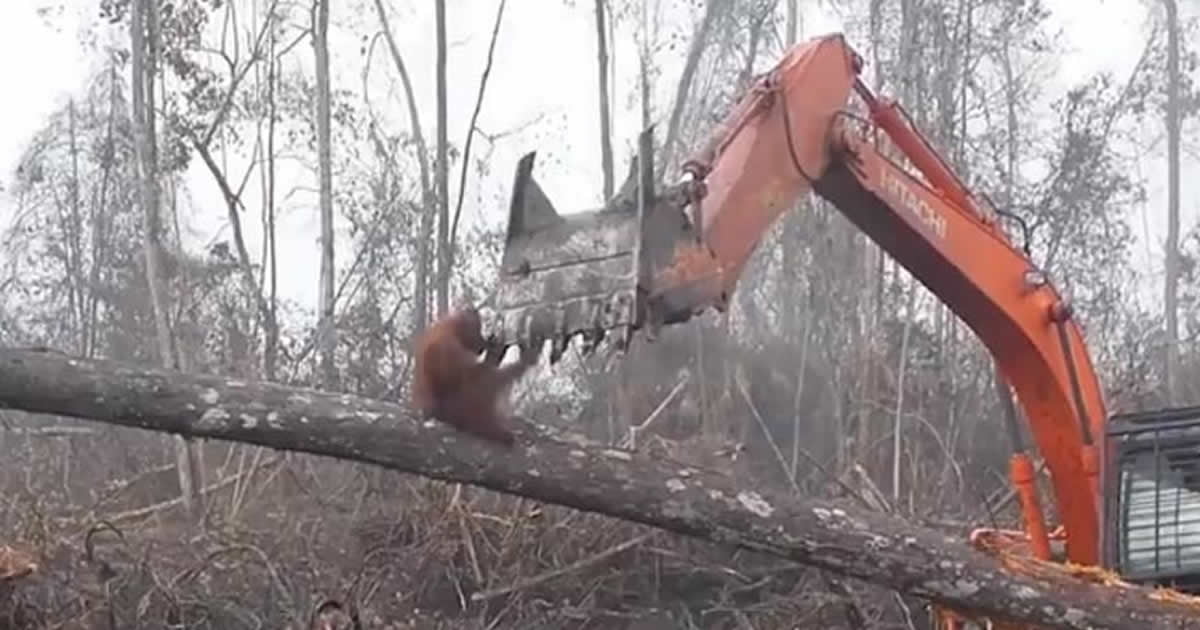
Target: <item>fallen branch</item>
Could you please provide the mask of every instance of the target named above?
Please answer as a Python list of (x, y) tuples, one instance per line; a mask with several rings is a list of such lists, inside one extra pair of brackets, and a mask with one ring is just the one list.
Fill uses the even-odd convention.
[(526, 579), (521, 580), (506, 586), (474, 593), (471, 597), (472, 601), (481, 601), (501, 596), (518, 591), (531, 589), (563, 576), (588, 569), (638, 545), (651, 537), (652, 533), (646, 533), (618, 544), (598, 553), (563, 567), (557, 568)]
[[(113, 522), (142, 519), (153, 515), (159, 512), (181, 505), (183, 501), (182, 497), (176, 497), (153, 504), (116, 513), (106, 517), (106, 520)], [(228, 476), (201, 489), (198, 494), (203, 497), (221, 490), (239, 481), (250, 473), (237, 473)], [(273, 458), (251, 472), (256, 472), (280, 462), (282, 458)]]
[(459, 482), (653, 526), (668, 531), (789, 559), (995, 619), (1079, 629), (1200, 628), (1200, 608), (1189, 601), (1173, 601), (1143, 587), (1101, 584), (1053, 570), (1039, 571), (1036, 578), (1005, 569), (995, 557), (975, 550), (965, 542), (889, 515), (869, 512), (848, 504), (791, 497), (786, 494), (742, 488), (727, 476), (658, 458), (523, 432), (518, 447), (506, 452), (433, 423), (423, 423), (402, 407), (359, 397), (146, 368), (113, 362), (80, 359), (50, 352), (0, 348), (0, 406), (38, 413), (62, 415), (195, 437), (230, 440), (363, 462), (450, 482)]

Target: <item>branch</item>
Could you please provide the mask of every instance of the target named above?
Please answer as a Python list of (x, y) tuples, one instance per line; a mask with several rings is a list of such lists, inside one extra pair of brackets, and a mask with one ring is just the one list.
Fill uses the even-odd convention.
[(994, 557), (971, 548), (965, 542), (893, 517), (844, 504), (741, 488), (727, 476), (656, 457), (558, 439), (527, 427), (514, 450), (497, 449), (435, 423), (424, 424), (403, 407), (355, 396), (146, 368), (109, 361), (87, 360), (47, 351), (0, 348), (0, 406), (191, 436), (236, 441), (363, 462), (444, 481), (458, 482), (649, 525), (663, 530), (777, 556), (993, 618), (1063, 628), (1101, 628), (1148, 630), (1155, 628), (1200, 628), (1200, 604), (1163, 596), (1148, 588), (1076, 578), (1065, 566), (1023, 561), (1036, 569), (1037, 578), (1007, 569)]
[(393, 34), (388, 23), (386, 13), (381, 0), (374, 0), (382, 32), (388, 45), (388, 49), (401, 79), (406, 97), (412, 135), (416, 144), (422, 194), (421, 198), (420, 229), (418, 236), (418, 255), (414, 294), (415, 308), (413, 309), (414, 331), (419, 332), (424, 329), (428, 310), (428, 283), (430, 255), (430, 242), (433, 231), (433, 210), (434, 192), (431, 187), (428, 154), (422, 130), (414, 92), (409, 76)]
[(458, 227), (464, 199), (467, 173), (470, 157), (470, 152), (490, 73), (493, 66), (494, 52), (502, 22), (506, 0), (501, 0), (494, 23), (484, 69), (480, 80), (476, 103), (469, 123), (461, 167), (458, 197), (449, 235), (450, 250), (452, 259), (456, 248)]
[(235, 246), (244, 281), (254, 300), (263, 324), (272, 336), (278, 334), (278, 324), (253, 271), (253, 266), (244, 237), (238, 209), (242, 206), (240, 194), (232, 190), (228, 180), (213, 157), (206, 142), (187, 134), (198, 154), (213, 177), (226, 203), (228, 216), (233, 233)]
[(243, 80), (260, 57), (263, 42), (270, 29), (275, 18), (277, 3), (273, 1), (268, 11), (268, 18), (264, 19), (263, 25), (256, 37), (250, 60), (239, 70), (235, 59), (228, 58), (224, 53), (222, 47), (222, 56), (226, 59), (230, 72), (230, 85), (224, 96), (215, 116), (204, 133), (199, 143), (207, 149), (216, 133), (225, 120), (234, 103), (237, 90)]

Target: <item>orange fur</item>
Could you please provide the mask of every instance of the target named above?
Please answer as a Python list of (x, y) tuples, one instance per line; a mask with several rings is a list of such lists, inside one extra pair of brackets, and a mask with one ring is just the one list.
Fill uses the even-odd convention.
[(412, 390), (414, 405), (425, 414), (464, 432), (507, 446), (513, 445), (516, 439), (507, 425), (509, 418), (501, 412), (499, 405), (513, 383), (522, 376), (536, 360), (536, 353), (522, 348), (520, 361), (507, 366), (495, 365), (479, 357), (486, 344), (482, 334), (480, 315), (474, 308), (465, 308), (451, 313), (429, 327), (418, 341)]

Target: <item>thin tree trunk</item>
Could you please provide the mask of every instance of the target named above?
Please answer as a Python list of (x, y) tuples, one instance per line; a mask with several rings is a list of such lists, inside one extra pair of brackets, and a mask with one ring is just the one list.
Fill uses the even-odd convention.
[(911, 330), (915, 316), (914, 310), (918, 288), (915, 279), (910, 279), (905, 314), (905, 318), (900, 347), (900, 353), (896, 386), (897, 395), (893, 421), (893, 445), (892, 486), (891, 501), (894, 508), (898, 508), (901, 486), (900, 474), (903, 449), (903, 424), (906, 380), (908, 363), (909, 345)]
[[(789, 464), (789, 474), (792, 481), (797, 481), (798, 465), (800, 454), (801, 430), (803, 424), (803, 394), (807, 371), (809, 347), (812, 336), (811, 326), (812, 320), (811, 313), (806, 312), (804, 318), (800, 355), (798, 363), (793, 409), (792, 446), (791, 458)], [(838, 431), (835, 437), (835, 462), (840, 466), (841, 442), (843, 438), (842, 432)]]
[(726, 3), (721, 0), (706, 0), (704, 14), (693, 36), (680, 78), (677, 84), (675, 97), (668, 123), (668, 127), (662, 146), (662, 158), (656, 171), (656, 175), (661, 177), (670, 166), (673, 159), (674, 147), (678, 138), (680, 126), (700, 60), (707, 46), (720, 9)]
[[(275, 340), (279, 337), (275, 322), (273, 301), (269, 304), (254, 273), (253, 265), (245, 239), (239, 209), (241, 203), (238, 193), (234, 190), (207, 147), (196, 140), (193, 146), (214, 179), (224, 199), (232, 233), (233, 240), (245, 289), (254, 301), (265, 330), (267, 353), (270, 365), (270, 372), (274, 373)], [(269, 206), (270, 223), (273, 228), (273, 208)], [(273, 240), (273, 233), (267, 237)], [(273, 189), (268, 193), (273, 195)]]
[(1164, 303), (1166, 330), (1166, 363), (1165, 376), (1167, 404), (1176, 403), (1179, 355), (1178, 308), (1179, 253), (1178, 248), (1180, 228), (1180, 122), (1179, 89), (1180, 76), (1179, 61), (1179, 26), (1175, 0), (1163, 0), (1166, 16), (1167, 40), (1167, 96), (1166, 121), (1168, 160), (1168, 186), (1167, 237), (1165, 257), (1165, 274)]
[(798, 0), (788, 0), (786, 8), (786, 29), (785, 40), (786, 46), (790, 48), (797, 43), (799, 19)]
[(438, 265), (436, 294), (437, 314), (439, 318), (447, 314), (449, 302), (450, 263), (448, 169), (447, 88), (446, 68), (447, 64), (446, 19), (445, 0), (435, 0), (436, 24), (436, 44), (437, 138), (436, 179), (438, 219), (437, 236)]
[(81, 352), (86, 345), (85, 306), (83, 280), (82, 234), (84, 229), (81, 210), (76, 109), (75, 100), (71, 99), (68, 105), (69, 129), (69, 138), (71, 161), (70, 210), (71, 218), (69, 249), (69, 269), (71, 280), (69, 294), (69, 307), (73, 320), (72, 332), (76, 335), (77, 347)]
[(321, 259), (319, 286), (319, 302), (318, 347), (320, 367), (324, 387), (330, 390), (337, 389), (337, 377), (334, 356), (336, 346), (334, 318), (334, 244), (332, 182), (329, 55), (328, 46), (329, 0), (315, 0), (313, 37), (316, 61), (316, 117), (318, 158)]
[[(811, 333), (812, 316), (805, 301), (804, 315), (800, 314), (799, 301), (804, 299), (805, 292), (799, 290), (801, 275), (792, 272), (800, 268), (803, 243), (799, 237), (803, 216), (800, 211), (807, 210), (807, 200), (801, 200), (793, 211), (784, 217), (782, 233), (784, 237), (780, 244), (782, 257), (785, 267), (780, 279), (789, 289), (784, 299), (785, 325), (785, 334), (790, 333), (799, 325), (802, 329), (800, 342), (801, 346), (792, 413), (792, 447), (789, 465), (789, 476), (795, 482), (797, 476), (803, 414), (801, 407)], [(784, 46), (789, 49), (797, 43), (799, 22), (798, 0), (788, 0), (786, 4), (786, 26)], [(842, 439), (840, 418), (834, 441), (840, 446), (835, 452), (839, 452)], [(797, 322), (802, 318), (804, 323)]]
[[(610, 442), (616, 443), (633, 424), (634, 413), (633, 394), (635, 375), (639, 367), (640, 355), (637, 344), (630, 344), (625, 359), (617, 363), (615, 381), (616, 395), (610, 409), (608, 424)], [(639, 57), (639, 72), (638, 81), (642, 130), (649, 128), (652, 108), (649, 75), (649, 67), (650, 61), (647, 31), (648, 23), (645, 5), (643, 3), (640, 22), (642, 35), (638, 53)], [(703, 387), (703, 374), (696, 374), (696, 387)], [(639, 151), (638, 160), (647, 158)]]
[(91, 248), (92, 254), (89, 275), (89, 299), (87, 317), (87, 333), (84, 355), (90, 357), (96, 353), (98, 329), (99, 289), (102, 269), (106, 268), (105, 261), (107, 254), (107, 211), (109, 189), (112, 179), (115, 150), (113, 142), (113, 130), (117, 113), (117, 102), (120, 93), (117, 88), (117, 75), (116, 64), (112, 63), (109, 72), (109, 110), (107, 118), (103, 153), (104, 157), (101, 161), (102, 172), (99, 191), (91, 212), (92, 238)]
[(481, 75), (476, 102), (470, 119), (462, 153), (459, 186), (454, 213), (451, 219), (448, 241), (450, 245), (448, 266), (454, 266), (457, 247), (457, 240), (458, 228), (465, 196), (465, 189), (472, 144), (490, 75), (494, 62), (494, 52), (499, 36), (507, 0), (501, 0), (494, 23), (484, 68)]
[(135, 144), (140, 171), (140, 193), (143, 212), (144, 250), (147, 278), (155, 324), (160, 359), (164, 366), (173, 367), (177, 364), (174, 355), (163, 285), (161, 281), (160, 239), (161, 235), (160, 193), (158, 181), (154, 105), (154, 29), (152, 23), (153, 2), (149, 0), (137, 0), (132, 22), (133, 34), (133, 73), (132, 82), (136, 140)]
[(597, 64), (599, 88), (598, 100), (599, 104), (601, 158), (603, 177), (603, 199), (606, 201), (612, 197), (614, 189), (613, 152), (611, 138), (611, 125), (609, 105), (609, 89), (608, 80), (609, 66), (605, 8), (606, 0), (595, 0), (595, 19), (597, 42)]
[(1007, 137), (1006, 142), (1006, 169), (1004, 206), (1011, 208), (1015, 203), (1015, 187), (1017, 183), (1018, 173), (1016, 173), (1019, 143), (1018, 102), (1018, 89), (1014, 72), (1009, 42), (1004, 42), (1002, 53), (1002, 68), (1005, 88)]
[(425, 141), (411, 81), (394, 36), (388, 23), (386, 13), (381, 0), (373, 0), (380, 21), (380, 25), (391, 56), (405, 91), (411, 131), (416, 144), (417, 160), (420, 174), (421, 194), (421, 213), (419, 233), (417, 243), (418, 248), (412, 319), (412, 327), (414, 336), (423, 331), (428, 320), (429, 307), (428, 286), (431, 264), (431, 253), (435, 250), (430, 245), (434, 229), (436, 195), (431, 187), (427, 145)]
[[(157, 53), (156, 3), (149, 0), (136, 0), (131, 16), (132, 79), (135, 148), (139, 169), (140, 197), (143, 213), (144, 247), (147, 281), (155, 324), (157, 348), (162, 366), (175, 370), (179, 366), (169, 322), (165, 281), (163, 277), (162, 261), (160, 195), (157, 166), (154, 95), (155, 64)], [(177, 469), (184, 507), (189, 523), (194, 523), (198, 512), (196, 502), (199, 496), (196, 480), (196, 461), (193, 445), (181, 437), (174, 438)]]
[(277, 83), (278, 61), (276, 57), (276, 46), (275, 29), (270, 29), (268, 49), (267, 100), (268, 111), (265, 176), (266, 180), (265, 191), (266, 232), (268, 265), (264, 265), (269, 269), (268, 328), (263, 360), (263, 367), (265, 378), (270, 381), (274, 380), (277, 372), (279, 337), (278, 314), (278, 280), (276, 228), (276, 173), (275, 150), (277, 105), (275, 93)]
[[(885, 308), (885, 284), (887, 258), (881, 248), (869, 241), (864, 246), (864, 285), (869, 287), (866, 303), (865, 327), (859, 345), (859, 362), (861, 369), (858, 397), (863, 402), (873, 400), (877, 387), (877, 373), (874, 367), (874, 360), (877, 332), (883, 319)], [(882, 90), (884, 85), (884, 73), (879, 49), (882, 36), (883, 11), (882, 0), (870, 0), (868, 7), (868, 23), (873, 71), (876, 90)], [(868, 404), (859, 404), (849, 411), (855, 417), (855, 453), (848, 453), (847, 462), (860, 459), (871, 440), (870, 429), (873, 408)]]
[[(1016, 185), (1018, 175), (1016, 171), (1020, 138), (1017, 114), (1017, 105), (1018, 94), (1009, 41), (1003, 42), (1001, 65), (1004, 81), (1004, 92), (1006, 103), (1006, 125), (1007, 131), (1004, 200), (1004, 206), (1011, 208), (1015, 205)], [(992, 358), (993, 372), (992, 376), (993, 384), (1007, 426), (1016, 426), (1019, 419), (1017, 415), (1018, 411), (1012, 400), (1011, 394), (999, 363), (996, 359)], [(1013, 452), (1024, 451), (1021, 443), (1014, 438), (1012, 446)]]

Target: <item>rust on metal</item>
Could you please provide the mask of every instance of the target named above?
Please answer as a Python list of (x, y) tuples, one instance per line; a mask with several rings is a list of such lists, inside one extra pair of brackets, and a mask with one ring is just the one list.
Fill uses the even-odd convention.
[[(633, 331), (661, 317), (646, 300), (654, 294), (653, 281), (660, 270), (671, 265), (680, 246), (698, 242), (685, 209), (702, 194), (703, 186), (691, 181), (654, 192), (651, 161), (635, 157), (621, 190), (601, 208), (561, 216), (532, 175), (535, 154), (530, 153), (520, 161), (514, 183), (504, 250), (493, 306), (496, 312), (486, 324), (492, 355), (502, 355), (508, 346), (551, 341), (551, 362), (557, 362), (574, 336), (584, 337), (584, 352), (592, 351), (601, 341), (615, 334), (618, 348), (627, 344)], [(641, 141), (649, 143), (647, 130)], [(643, 187), (648, 191), (645, 199), (641, 198)]]

